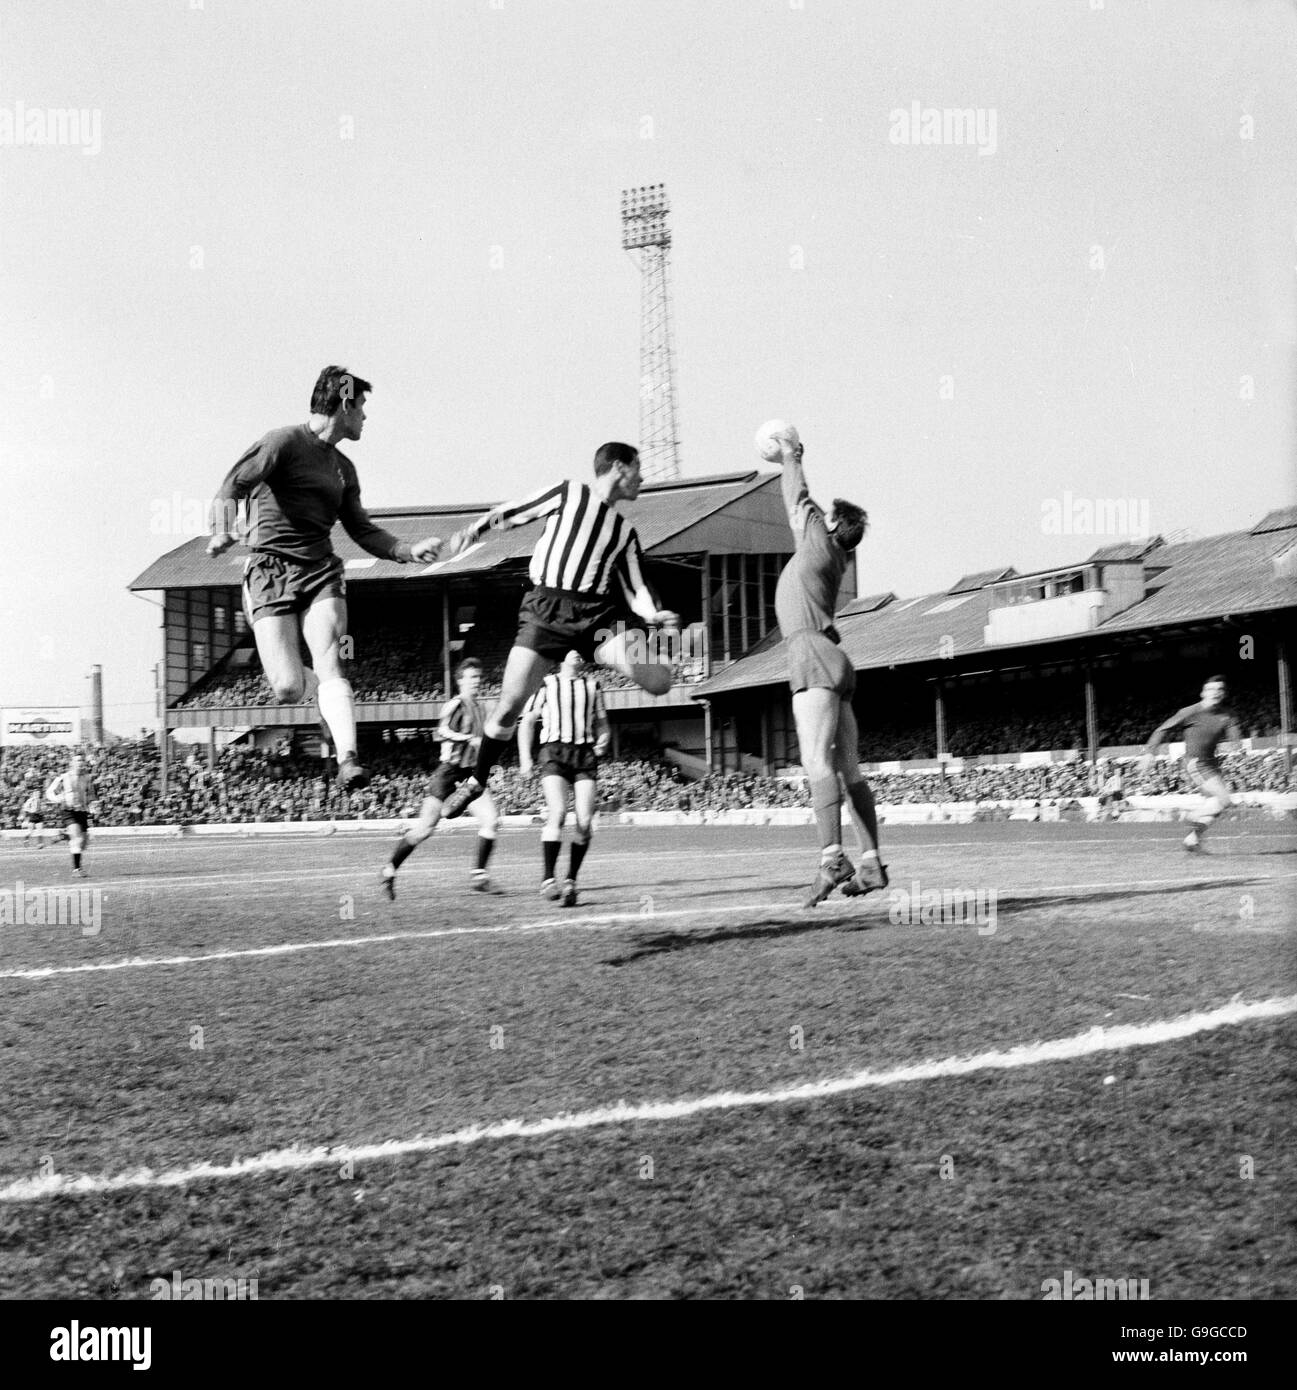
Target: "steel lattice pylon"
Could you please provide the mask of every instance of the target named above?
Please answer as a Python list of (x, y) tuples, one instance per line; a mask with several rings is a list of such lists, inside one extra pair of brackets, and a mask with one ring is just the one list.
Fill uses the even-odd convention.
[(640, 451), (645, 481), (665, 481), (681, 477), (677, 414), (669, 270), (670, 233), (666, 219), (669, 205), (664, 185), (656, 184), (622, 191), (623, 248), (637, 259), (641, 275), (640, 411)]

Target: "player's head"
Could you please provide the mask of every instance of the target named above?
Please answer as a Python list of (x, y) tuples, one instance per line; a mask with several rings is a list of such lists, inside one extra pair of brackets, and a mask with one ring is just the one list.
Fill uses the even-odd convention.
[(868, 529), (868, 516), (864, 509), (842, 498), (835, 498), (826, 519), (826, 527), (843, 550), (850, 552), (856, 548)]
[(460, 662), (456, 669), (455, 676), (459, 693), (464, 696), (471, 697), (476, 695), (481, 685), (483, 668), (480, 660), (471, 657)]
[(1227, 686), (1223, 676), (1217, 675), (1208, 678), (1202, 687), (1201, 696), (1202, 705), (1209, 709), (1215, 708), (1224, 703), (1227, 695)]
[(604, 478), (610, 474), (614, 475), (614, 483), (611, 495), (633, 501), (638, 495), (642, 484), (639, 453), (633, 446), (620, 442), (609, 442), (600, 446), (595, 453), (593, 465), (596, 478)]
[(338, 419), (340, 426), (340, 437), (359, 440), (365, 420), (365, 397), (372, 389), (372, 385), (341, 366), (331, 365), (322, 370), (313, 389), (310, 408), (312, 414)]
[(584, 663), (584, 659), (579, 651), (570, 650), (566, 655), (560, 667), (561, 674), (570, 679), (574, 679), (580, 675)]

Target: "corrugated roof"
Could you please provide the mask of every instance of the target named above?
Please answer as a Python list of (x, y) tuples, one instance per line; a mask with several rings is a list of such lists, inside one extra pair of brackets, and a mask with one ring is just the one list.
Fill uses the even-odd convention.
[[(620, 508), (635, 525), (647, 554), (670, 555), (670, 539), (748, 495), (767, 487), (780, 477), (777, 473), (750, 471), (645, 486), (636, 502)], [(359, 582), (378, 580), (411, 580), (427, 576), (448, 577), (487, 570), (530, 556), (540, 533), (539, 524), (502, 531), (488, 531), (476, 545), (458, 557), (425, 565), (405, 565), (371, 556), (355, 544), (341, 527), (335, 527), (332, 539), (336, 553), (346, 562), (348, 580)], [(128, 586), (132, 591), (225, 586), (241, 584), (243, 567), (249, 552), (240, 544), (216, 559), (206, 555), (207, 537), (193, 537), (158, 559)], [(435, 533), (445, 539), (496, 503), (373, 509), (370, 514), (385, 528), (403, 540), (414, 541)], [(776, 488), (771, 506), (784, 516)]]
[(1163, 537), (1157, 536), (1148, 540), (1120, 542), (1098, 549), (1089, 556), (1086, 563), (1103, 562), (1110, 563), (1142, 559), (1155, 549), (1164, 544)]
[(962, 577), (945, 592), (951, 595), (979, 590), (991, 583), (1016, 576), (1017, 572), (1012, 566), (1001, 569), (982, 571)]
[[(1088, 634), (1042, 640), (1061, 642), (1093, 635), (1199, 622), (1232, 614), (1279, 610), (1297, 605), (1297, 580), (1278, 575), (1273, 560), (1293, 543), (1288, 533), (1235, 532), (1157, 548), (1145, 597)], [(837, 623), (843, 648), (858, 671), (933, 660), (951, 653), (962, 658), (979, 653), (1012, 650), (1003, 646), (987, 647), (983, 639), (991, 595), (984, 591), (958, 606), (948, 607), (949, 593), (928, 594), (918, 599), (892, 603), (877, 611), (839, 614)], [(783, 643), (743, 658), (697, 688), (696, 694), (703, 697), (783, 681), (788, 677)]]
[(883, 607), (897, 599), (895, 593), (889, 591), (855, 599), (841, 610), (841, 615), (845, 616), (863, 612), (871, 612)]
[(1251, 534), (1256, 535), (1297, 527), (1297, 505), (1275, 509), (1267, 514), (1253, 529)]

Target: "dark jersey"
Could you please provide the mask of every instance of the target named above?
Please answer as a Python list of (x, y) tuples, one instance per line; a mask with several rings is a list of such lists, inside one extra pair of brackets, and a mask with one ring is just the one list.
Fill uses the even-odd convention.
[[(439, 728), (480, 739), (483, 733), (484, 718), (477, 700), (458, 695), (450, 700), (442, 711)], [(470, 742), (462, 740), (443, 740), (441, 746), (442, 763), (458, 767), (470, 768), (476, 763), (477, 751)]]
[(1235, 716), (1221, 706), (1208, 710), (1200, 702), (1183, 708), (1160, 726), (1162, 734), (1183, 727), (1186, 747), (1185, 756), (1214, 764), (1217, 759), (1217, 748), (1222, 739), (1237, 740), (1240, 736)]
[(333, 556), (330, 533), (338, 520), (360, 548), (383, 559), (410, 561), (410, 546), (374, 523), (363, 506), (355, 466), (332, 445), (321, 442), (306, 424), (273, 430), (245, 452), (223, 480), (216, 502), (231, 505), (248, 498), (250, 529), (247, 542), (251, 551), (276, 555), (301, 563), (319, 562)]
[(777, 621), (784, 637), (801, 630), (823, 631), (832, 627), (838, 594), (848, 557), (826, 528), (824, 513), (810, 497), (800, 461), (785, 465), (783, 472), (783, 497), (795, 538), (796, 551), (780, 575), (776, 588), (775, 605)]

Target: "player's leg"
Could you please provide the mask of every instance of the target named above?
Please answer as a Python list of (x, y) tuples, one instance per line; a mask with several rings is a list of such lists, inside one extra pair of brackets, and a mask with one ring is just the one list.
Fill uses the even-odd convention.
[(506, 662), (500, 696), (485, 724), (474, 772), (447, 800), (443, 810), (444, 818), (457, 818), (486, 789), (491, 771), (512, 739), (523, 708), (555, 664), (554, 658), (522, 645), (514, 645)]
[(569, 785), (566, 778), (553, 772), (542, 776), (542, 788), (546, 811), (545, 822), (541, 833), (543, 868), (541, 895), (551, 900), (557, 900), (560, 895), (556, 877), (557, 864), (561, 849), (562, 830), (567, 811)]
[(383, 865), (380, 873), (383, 890), (388, 898), (394, 900), (394, 883), (397, 872), (401, 865), (418, 846), (431, 836), (442, 815), (442, 800), (436, 796), (428, 796), (423, 801), (419, 817), (415, 823), (400, 836), (387, 863)]
[(854, 896), (889, 885), (886, 870), (880, 859), (877, 813), (872, 790), (859, 768), (859, 736), (857, 723), (850, 700), (843, 699), (840, 706), (835, 744), (835, 762), (846, 793), (849, 811), (860, 842), (861, 858), (854, 879), (842, 888), (845, 895)]
[(596, 649), (594, 656), (596, 663), (618, 672), (655, 696), (666, 694), (671, 688), (674, 678), (673, 668), (670, 664), (646, 662), (642, 659), (646, 654), (643, 633), (638, 630), (623, 630), (615, 634)]
[(278, 702), (288, 704), (298, 703), (303, 697), (306, 683), (303, 664), (300, 657), (301, 619), (296, 613), (259, 615), (252, 624), (255, 642), (264, 672)]
[(367, 785), (369, 779), (357, 763), (357, 740), (353, 690), (342, 668), (341, 643), (347, 632), (347, 609), (345, 599), (330, 591), (324, 591), (311, 602), (302, 619), (302, 632), (311, 653), (314, 670), (319, 682), (317, 697), (320, 713), (331, 734), (337, 759), (339, 781), (344, 790), (357, 790)]
[(593, 775), (578, 775), (573, 784), (573, 798), (575, 829), (571, 844), (568, 872), (563, 891), (562, 901), (564, 906), (575, 906), (577, 902), (576, 880), (593, 835), (593, 821), (597, 803), (596, 783)]
[(85, 875), (82, 866), (82, 856), (84, 851), (86, 836), (86, 832), (79, 818), (72, 816), (69, 820), (67, 828), (71, 861), (73, 872), (80, 876)]
[(834, 887), (852, 877), (855, 873), (841, 846), (841, 792), (835, 755), (840, 699), (834, 690), (818, 687), (798, 690), (792, 697), (794, 717), (804, 771), (808, 781), (821, 849), (820, 867), (806, 906), (813, 906), (831, 893)]
[(499, 824), (499, 812), (489, 789), (471, 804), (470, 811), (478, 825), (476, 852), (476, 866), (471, 876), (470, 885), (475, 890), (485, 892), (490, 890), (490, 881), (487, 867), (495, 845)]
[(1233, 803), (1229, 789), (1218, 769), (1197, 766), (1192, 771), (1198, 788), (1204, 795), (1204, 803), (1192, 820), (1192, 831), (1183, 842), (1186, 849), (1197, 851), (1212, 823), (1229, 809)]

